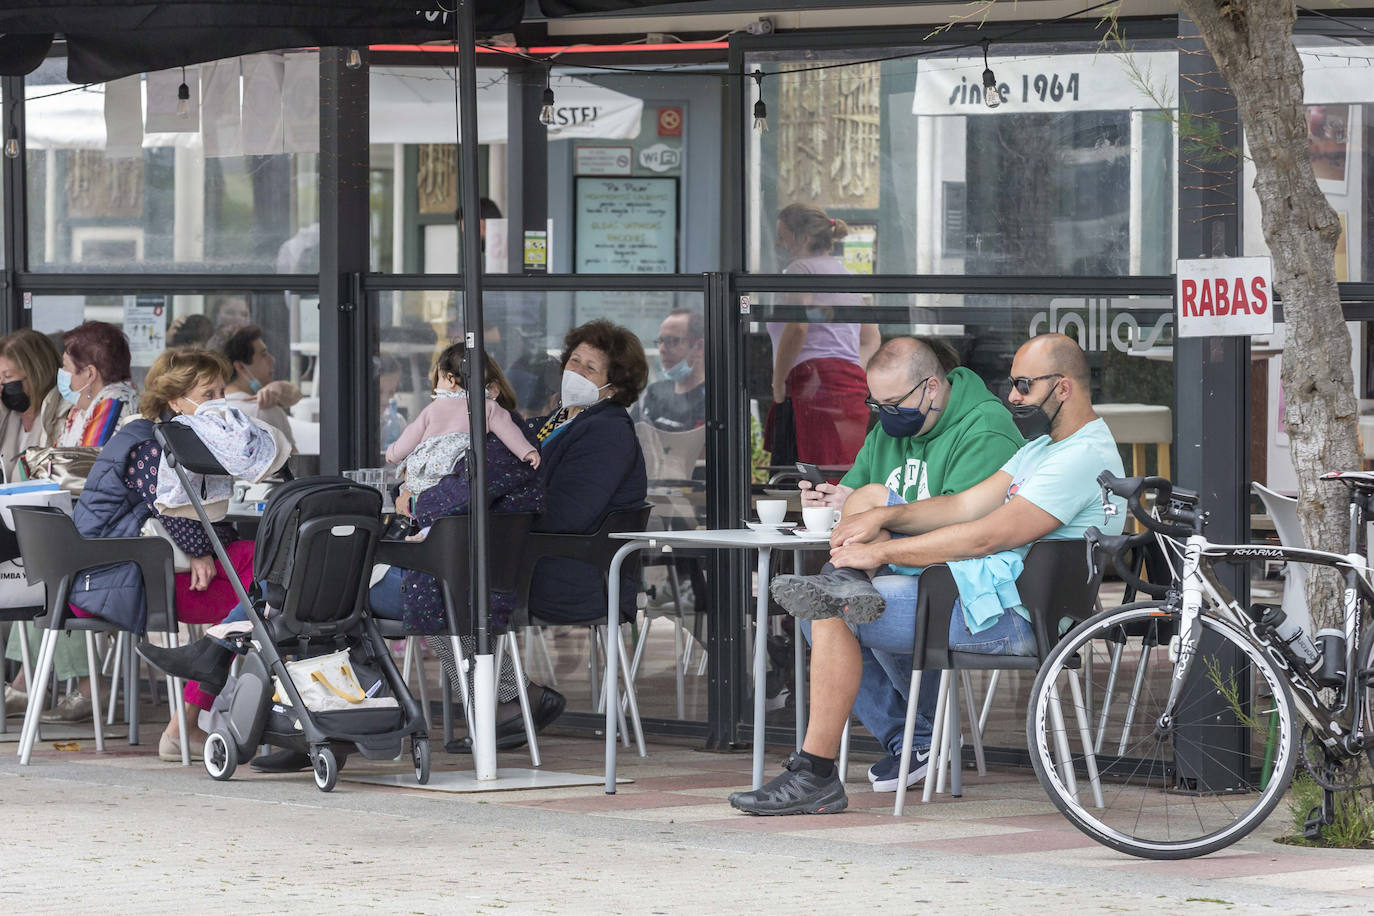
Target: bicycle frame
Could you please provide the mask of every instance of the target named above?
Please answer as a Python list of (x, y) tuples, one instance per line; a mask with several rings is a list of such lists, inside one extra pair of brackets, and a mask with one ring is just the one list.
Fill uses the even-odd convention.
[[(1354, 553), (1345, 555), (1303, 548), (1216, 544), (1197, 534), (1189, 536), (1181, 550), (1174, 539), (1158, 535), (1164, 549), (1182, 555), (1181, 594), (1178, 606), (1181, 618), (1175, 647), (1170, 646), (1175, 665), (1168, 698), (1160, 722), (1167, 725), (1179, 699), (1197, 651), (1205, 596), (1214, 615), (1243, 629), (1279, 670), (1284, 671), (1300, 713), (1326, 747), (1343, 755), (1359, 753), (1363, 746), (1364, 697), (1356, 673), (1365, 611), (1374, 604), (1374, 574), (1364, 557)], [(1252, 614), (1243, 608), (1215, 575), (1211, 566), (1219, 560), (1251, 560), (1256, 559), (1296, 562), (1336, 568), (1344, 578), (1343, 600), (1347, 677), (1334, 707), (1320, 699), (1321, 686), (1307, 669), (1292, 664), (1270, 633)]]

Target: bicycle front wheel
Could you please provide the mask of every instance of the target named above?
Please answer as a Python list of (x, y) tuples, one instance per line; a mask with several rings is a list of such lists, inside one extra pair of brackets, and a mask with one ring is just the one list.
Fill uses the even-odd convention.
[(1104, 845), (1129, 854), (1153, 859), (1174, 859), (1205, 855), (1235, 842), (1263, 822), (1287, 789), (1298, 754), (1293, 707), (1286, 681), (1245, 633), (1226, 621), (1204, 616), (1202, 638), (1171, 722), (1162, 719), (1174, 669), (1170, 659), (1170, 640), (1177, 631), (1178, 616), (1155, 601), (1108, 610), (1080, 624), (1050, 653), (1032, 688), (1027, 723), (1028, 745), (1038, 778), (1056, 806), (1075, 826)]

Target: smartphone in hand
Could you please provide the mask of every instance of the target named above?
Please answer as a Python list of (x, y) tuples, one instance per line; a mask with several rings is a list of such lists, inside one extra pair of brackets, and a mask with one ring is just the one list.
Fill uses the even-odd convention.
[(798, 461), (795, 465), (802, 478), (810, 482), (814, 487), (826, 482), (826, 478), (815, 464), (806, 463)]

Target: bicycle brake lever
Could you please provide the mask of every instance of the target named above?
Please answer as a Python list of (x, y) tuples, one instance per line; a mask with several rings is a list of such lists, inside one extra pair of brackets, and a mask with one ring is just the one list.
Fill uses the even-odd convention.
[(1105, 518), (1115, 517), (1118, 513), (1117, 506), (1111, 501), (1109, 491), (1106, 486), (1100, 486), (1102, 508)]

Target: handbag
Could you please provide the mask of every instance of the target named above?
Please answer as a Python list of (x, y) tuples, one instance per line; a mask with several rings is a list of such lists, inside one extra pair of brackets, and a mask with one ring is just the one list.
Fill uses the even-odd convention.
[(100, 451), (100, 447), (90, 446), (33, 446), (24, 450), (21, 461), (25, 474), (30, 480), (49, 480), (77, 497), (82, 493), (87, 478)]
[(191, 571), (190, 558), (171, 536), (164, 525), (155, 515), (147, 519), (141, 529), (141, 535), (147, 537), (159, 537), (165, 540), (171, 545), (173, 553), (173, 567), (175, 573), (186, 573)]
[[(287, 671), (308, 710), (316, 712), (384, 708), (396, 708), (398, 704), (395, 698), (390, 696), (370, 696), (360, 683), (350, 661), (350, 653), (346, 650), (340, 650), (332, 653), (285, 663)], [(292, 704), (279, 679), (274, 676), (273, 680), (276, 692), (272, 702), (288, 707)]]

